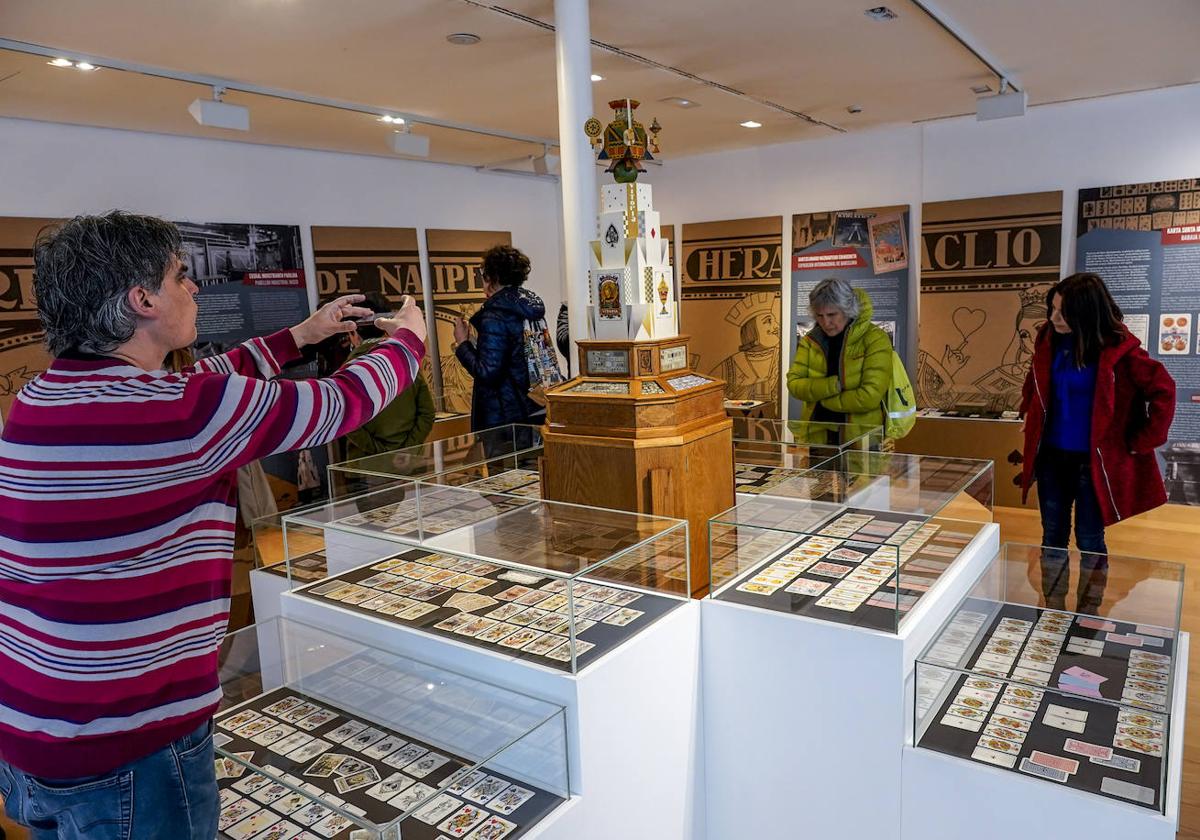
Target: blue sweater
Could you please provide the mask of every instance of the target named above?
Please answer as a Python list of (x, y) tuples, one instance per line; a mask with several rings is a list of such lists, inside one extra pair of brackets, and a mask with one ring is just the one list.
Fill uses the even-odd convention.
[(1096, 362), (1079, 369), (1075, 363), (1073, 342), (1067, 340), (1055, 340), (1051, 377), (1051, 397), (1046, 442), (1057, 449), (1084, 453), (1090, 449), (1090, 433), (1097, 369)]

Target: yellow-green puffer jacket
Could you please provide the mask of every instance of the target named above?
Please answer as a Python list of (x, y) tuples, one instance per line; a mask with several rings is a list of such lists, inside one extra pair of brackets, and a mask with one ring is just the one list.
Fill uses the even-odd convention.
[(892, 344), (887, 334), (871, 322), (873, 307), (868, 295), (860, 289), (854, 289), (860, 305), (860, 315), (847, 327), (838, 376), (827, 376), (827, 340), (819, 327), (815, 327), (802, 337), (787, 376), (788, 389), (792, 396), (805, 402), (800, 420), (809, 421), (818, 402), (830, 410), (846, 414), (848, 423), (870, 427), (882, 426), (884, 422), (883, 399), (891, 380), (892, 360)]

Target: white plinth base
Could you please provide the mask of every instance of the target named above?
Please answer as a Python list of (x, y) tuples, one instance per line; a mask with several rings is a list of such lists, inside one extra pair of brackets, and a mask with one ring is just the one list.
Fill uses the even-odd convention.
[(898, 635), (715, 600), (702, 603), (702, 663), (707, 839), (792, 837), (898, 839), (901, 819), (901, 759), (911, 721), (911, 679), (916, 658), (999, 550), (999, 526), (988, 524), (907, 617)]
[(958, 757), (909, 746), (903, 750), (903, 840), (926, 840), (969, 837), (973, 840), (1011, 840), (1015, 837), (1045, 837), (1060, 840), (1175, 840), (1178, 825), (1186, 709), (1188, 634), (1180, 633), (1176, 660), (1183, 665), (1176, 671), (1168, 749), (1167, 814), (1150, 809)]
[(696, 800), (702, 789), (700, 742), (699, 683), (700, 604), (684, 603), (611, 652), (574, 675), (288, 593), (281, 598), (283, 615), (369, 642), (374, 646), (565, 706), (572, 792), (580, 797), (579, 805), (556, 821), (544, 840), (610, 840), (614, 837), (678, 839), (701, 837), (697, 813), (704, 805)]
[(280, 613), (280, 596), (289, 589), (289, 582), (287, 578), (257, 569), (252, 569), (249, 574), (251, 595), (254, 612), (255, 622), (262, 623), (278, 617)]

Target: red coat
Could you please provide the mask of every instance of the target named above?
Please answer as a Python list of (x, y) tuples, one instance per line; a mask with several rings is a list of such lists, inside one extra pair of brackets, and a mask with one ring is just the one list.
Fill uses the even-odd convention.
[[(1136, 337), (1125, 328), (1119, 344), (1102, 350), (1097, 371), (1090, 438), (1092, 478), (1106, 526), (1164, 504), (1168, 498), (1154, 449), (1164, 444), (1175, 412), (1175, 384), (1162, 364), (1150, 357)], [(1022, 487), (1024, 500), (1033, 481), (1035, 461), (1049, 409), (1052, 359), (1051, 325), (1047, 321), (1038, 332), (1031, 368), (1024, 385), (1021, 411), (1026, 420)]]

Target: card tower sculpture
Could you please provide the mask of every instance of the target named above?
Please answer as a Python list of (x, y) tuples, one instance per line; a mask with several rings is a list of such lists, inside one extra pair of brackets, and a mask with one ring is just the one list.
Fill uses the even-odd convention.
[[(625, 99), (609, 102), (615, 117), (606, 127), (594, 116), (584, 126), (614, 182), (602, 185), (596, 239), (590, 242), (591, 267), (586, 278), (589, 290), (586, 320), (589, 338), (578, 342), (578, 376), (547, 393), (548, 417), (545, 433), (544, 496), (549, 499), (686, 519), (689, 524), (691, 594), (704, 594), (708, 585), (707, 520), (734, 505), (731, 424), (724, 411), (724, 382), (691, 371), (687, 336), (678, 334), (678, 307), (671, 263), (649, 184), (637, 181), (645, 161), (659, 153), (657, 119), (648, 130), (633, 117), (639, 102)], [(682, 590), (682, 569), (665, 558), (659, 572)]]

